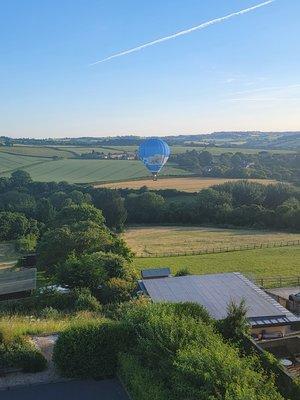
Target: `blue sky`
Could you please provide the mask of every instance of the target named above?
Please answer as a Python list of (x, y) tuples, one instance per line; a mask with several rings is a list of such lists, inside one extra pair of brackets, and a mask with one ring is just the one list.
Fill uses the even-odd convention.
[(210, 27), (104, 63), (90, 66), (94, 62), (116, 53), (225, 15), (261, 3), (254, 0), (109, 0), (1, 0), (0, 5), (0, 135), (35, 137), (97, 136), (127, 134), (156, 135), (191, 133), (204, 133), (223, 130), (300, 130), (300, 0), (277, 0), (270, 5)]

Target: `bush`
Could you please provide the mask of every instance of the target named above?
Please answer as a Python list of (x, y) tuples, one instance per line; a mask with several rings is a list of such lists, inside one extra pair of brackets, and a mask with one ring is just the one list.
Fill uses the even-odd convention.
[[(134, 357), (135, 362), (140, 363), (140, 371), (146, 370), (153, 381), (163, 386), (158, 395), (164, 396), (162, 393), (170, 393), (166, 398), (174, 400), (184, 399), (189, 400), (201, 399), (206, 400), (244, 400), (248, 399), (275, 400), (284, 400), (275, 389), (273, 378), (264, 373), (257, 357), (241, 357), (237, 348), (223, 341), (221, 337), (214, 330), (213, 324), (202, 321), (206, 317), (196, 305), (182, 304), (152, 304), (133, 308), (124, 316), (128, 327), (134, 332), (136, 340), (129, 349), (128, 354)], [(136, 388), (135, 375), (127, 374), (128, 387)], [(193, 311), (195, 316), (189, 316), (189, 309)], [(153, 399), (149, 393), (144, 399)]]
[(238, 305), (233, 300), (228, 304), (227, 311), (227, 315), (225, 319), (216, 322), (216, 326), (225, 339), (230, 340), (236, 343), (241, 340), (243, 340), (244, 336), (250, 334), (250, 328), (249, 323), (246, 316), (247, 314), (247, 309), (244, 298)]
[(167, 400), (171, 399), (170, 393), (165, 389), (164, 384), (157, 379), (151, 372), (150, 370), (142, 366), (137, 357), (127, 354), (121, 354), (119, 358), (119, 368), (118, 372), (123, 382), (129, 391), (132, 399), (135, 400)]
[(186, 267), (180, 269), (175, 273), (175, 277), (186, 276), (191, 274), (188, 268)]
[(79, 289), (71, 291), (68, 293), (62, 293), (52, 289), (44, 289), (43, 291), (38, 291), (30, 297), (22, 299), (10, 300), (0, 302), (0, 314), (27, 314), (29, 313), (38, 315), (46, 313), (52, 309), (57, 311), (70, 312), (81, 310), (94, 311), (101, 311), (101, 306), (95, 297), (93, 297), (87, 289)]
[(58, 319), (60, 316), (61, 315), (59, 311), (56, 309), (50, 306), (51, 307), (45, 307), (45, 308), (41, 310), (40, 315), (41, 318), (49, 319), (48, 318), (54, 319)]
[(74, 291), (76, 298), (74, 305), (76, 311), (98, 311), (98, 313), (101, 309), (101, 306), (97, 299), (93, 296), (92, 295), (89, 289), (85, 288), (85, 289), (78, 290), (78, 289)]
[(22, 339), (20, 339), (12, 343), (4, 343), (0, 344), (0, 368), (20, 368), (24, 372), (37, 372), (42, 371), (47, 367), (47, 362), (44, 356), (30, 343)]
[(123, 324), (113, 321), (105, 320), (101, 323), (92, 323), (85, 326), (71, 328), (63, 332), (59, 337), (54, 348), (53, 360), (60, 372), (66, 377), (83, 378), (91, 377), (96, 378), (101, 378), (113, 376), (116, 372), (118, 354), (121, 350), (125, 351), (130, 340), (129, 333)]
[(133, 281), (129, 281), (124, 279), (118, 278), (112, 278), (107, 281), (100, 293), (101, 298), (104, 303), (117, 302), (124, 302), (130, 300), (134, 291), (136, 287), (136, 283)]
[(35, 251), (37, 243), (37, 236), (33, 234), (30, 234), (23, 237), (22, 237), (16, 241), (16, 247), (17, 251), (24, 253), (27, 253)]

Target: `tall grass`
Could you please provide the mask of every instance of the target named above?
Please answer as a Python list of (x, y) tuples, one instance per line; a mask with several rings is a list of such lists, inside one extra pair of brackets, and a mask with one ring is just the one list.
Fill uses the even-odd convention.
[(33, 316), (22, 316), (18, 315), (4, 316), (0, 318), (0, 342), (3, 341), (7, 343), (11, 342), (20, 337), (27, 335), (49, 334), (54, 333), (61, 332), (70, 327), (83, 325), (91, 321), (100, 321), (104, 319), (102, 315), (85, 311), (70, 315), (62, 315), (60, 314), (55, 317), (40, 318)]

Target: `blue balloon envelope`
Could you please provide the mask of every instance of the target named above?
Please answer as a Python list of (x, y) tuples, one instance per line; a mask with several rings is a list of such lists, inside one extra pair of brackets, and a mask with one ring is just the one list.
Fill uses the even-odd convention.
[(138, 153), (139, 157), (146, 167), (154, 176), (155, 179), (157, 175), (161, 170), (166, 163), (169, 157), (170, 153), (170, 149), (166, 142), (160, 139), (148, 139), (141, 143), (139, 147)]

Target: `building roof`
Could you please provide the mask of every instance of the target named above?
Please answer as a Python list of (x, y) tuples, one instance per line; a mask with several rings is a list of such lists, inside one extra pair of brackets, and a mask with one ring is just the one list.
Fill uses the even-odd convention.
[(145, 279), (154, 278), (158, 278), (169, 277), (171, 274), (170, 268), (157, 268), (153, 269), (145, 269), (141, 271), (142, 278)]
[(36, 288), (36, 268), (28, 268), (30, 269), (12, 270), (8, 269), (6, 270), (0, 271), (0, 295), (4, 295), (26, 291), (32, 290)]
[(213, 318), (218, 319), (222, 319), (226, 317), (228, 304), (231, 300), (237, 303), (244, 299), (248, 308), (247, 317), (252, 326), (263, 326), (288, 324), (298, 321), (299, 319), (278, 303), (256, 285), (239, 273), (226, 273), (224, 274), (194, 275), (175, 277), (170, 277), (158, 279), (148, 279), (140, 281), (140, 286), (151, 298), (155, 302), (194, 302), (200, 304), (205, 307)]

